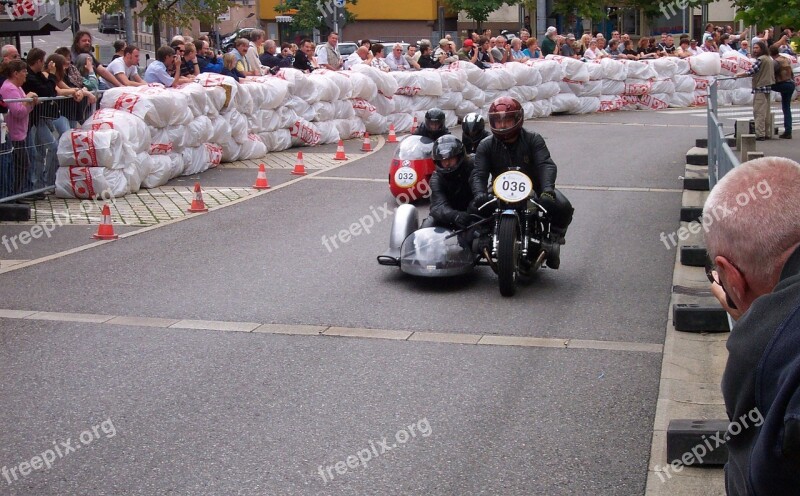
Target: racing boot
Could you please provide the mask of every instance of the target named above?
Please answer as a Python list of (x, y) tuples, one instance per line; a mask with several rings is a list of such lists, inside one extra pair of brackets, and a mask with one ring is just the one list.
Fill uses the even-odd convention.
[(565, 245), (565, 240), (566, 228), (557, 227), (551, 224), (550, 229), (550, 239), (555, 243), (559, 245)]

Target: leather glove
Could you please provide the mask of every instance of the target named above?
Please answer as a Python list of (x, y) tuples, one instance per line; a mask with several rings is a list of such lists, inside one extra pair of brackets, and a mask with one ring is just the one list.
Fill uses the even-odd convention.
[(551, 204), (555, 204), (556, 202), (555, 194), (554, 190), (544, 190), (540, 196), (540, 200), (547, 203)]
[(491, 199), (489, 194), (487, 193), (479, 193), (474, 197), (473, 201), (473, 205), (474, 205), (476, 209), (478, 209), (483, 205), (489, 201)]
[(463, 229), (471, 224), (471, 220), (469, 215), (465, 212), (458, 212), (455, 216), (454, 223), (459, 229)]

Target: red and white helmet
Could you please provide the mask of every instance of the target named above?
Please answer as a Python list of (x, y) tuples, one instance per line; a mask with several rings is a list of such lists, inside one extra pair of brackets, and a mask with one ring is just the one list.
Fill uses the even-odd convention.
[(490, 129), (495, 137), (505, 142), (513, 142), (518, 136), (522, 127), (524, 119), (524, 112), (520, 103), (515, 99), (509, 96), (502, 96), (495, 99), (489, 108), (488, 116)]

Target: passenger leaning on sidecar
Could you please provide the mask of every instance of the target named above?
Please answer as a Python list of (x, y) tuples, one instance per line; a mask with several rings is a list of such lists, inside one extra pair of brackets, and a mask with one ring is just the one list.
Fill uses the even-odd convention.
[(555, 188), (557, 168), (551, 157), (543, 137), (537, 133), (523, 129), (524, 114), (521, 104), (512, 97), (502, 96), (494, 100), (489, 109), (489, 125), (493, 136), (480, 142), (476, 152), (474, 168), (470, 178), (471, 188), (475, 198), (474, 205), (480, 206), (486, 203), (490, 198), (487, 188), (489, 177), (495, 177), (513, 167), (518, 167), (532, 180), (541, 205), (547, 210), (551, 221), (551, 233), (554, 241), (563, 244), (567, 228), (571, 222), (574, 210), (567, 198)]
[(445, 124), (446, 117), (444, 111), (438, 108), (432, 108), (425, 113), (425, 122), (417, 127), (417, 128), (413, 134), (416, 135), (426, 137), (432, 141), (436, 141), (440, 137), (444, 135), (449, 135), (450, 133)]
[(474, 166), (472, 158), (466, 155), (462, 142), (452, 135), (445, 135), (437, 139), (433, 144), (432, 154), (435, 170), (430, 180), (431, 198), (430, 216), (423, 222), (422, 227), (430, 227), (439, 226), (458, 230), (466, 227), (471, 223), (470, 216), (467, 212), (473, 198), (469, 182), (469, 178)]

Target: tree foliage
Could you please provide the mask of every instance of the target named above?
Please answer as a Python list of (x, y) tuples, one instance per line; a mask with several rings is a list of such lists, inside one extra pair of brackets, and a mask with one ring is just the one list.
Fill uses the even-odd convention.
[[(333, 8), (332, 0), (327, 0), (323, 2), (322, 0), (284, 0), (275, 7), (275, 11), (282, 14), (293, 10), (298, 11), (292, 14), (292, 19), (291, 27), (296, 31), (307, 33), (311, 33), (314, 29), (318, 29), (322, 31), (327, 31), (327, 26), (321, 18), (325, 12), (329, 12)], [(347, 4), (355, 5), (358, 0), (346, 0), (344, 9), (348, 24), (357, 18), (350, 12), (346, 8)]]
[(497, 0), (445, 0), (445, 4), (452, 10), (457, 11), (464, 11), (470, 19), (475, 21), (479, 24), (486, 21), (491, 13), (498, 9), (504, 4), (515, 5), (517, 1)]
[[(227, 0), (140, 0), (143, 7), (139, 14), (139, 18), (143, 18), (147, 24), (154, 25), (160, 21), (165, 24), (183, 27), (189, 27), (193, 20), (209, 23), (214, 23), (219, 15), (225, 13), (234, 2)], [(124, 6), (122, 0), (81, 0), (84, 4), (88, 5), (91, 12), (98, 14), (124, 11)]]
[(800, 25), (800, 0), (732, 0), (737, 11), (736, 19), (744, 21), (745, 25), (758, 25), (760, 29), (764, 27), (775, 26), (776, 28), (787, 27), (791, 27), (797, 29)]

